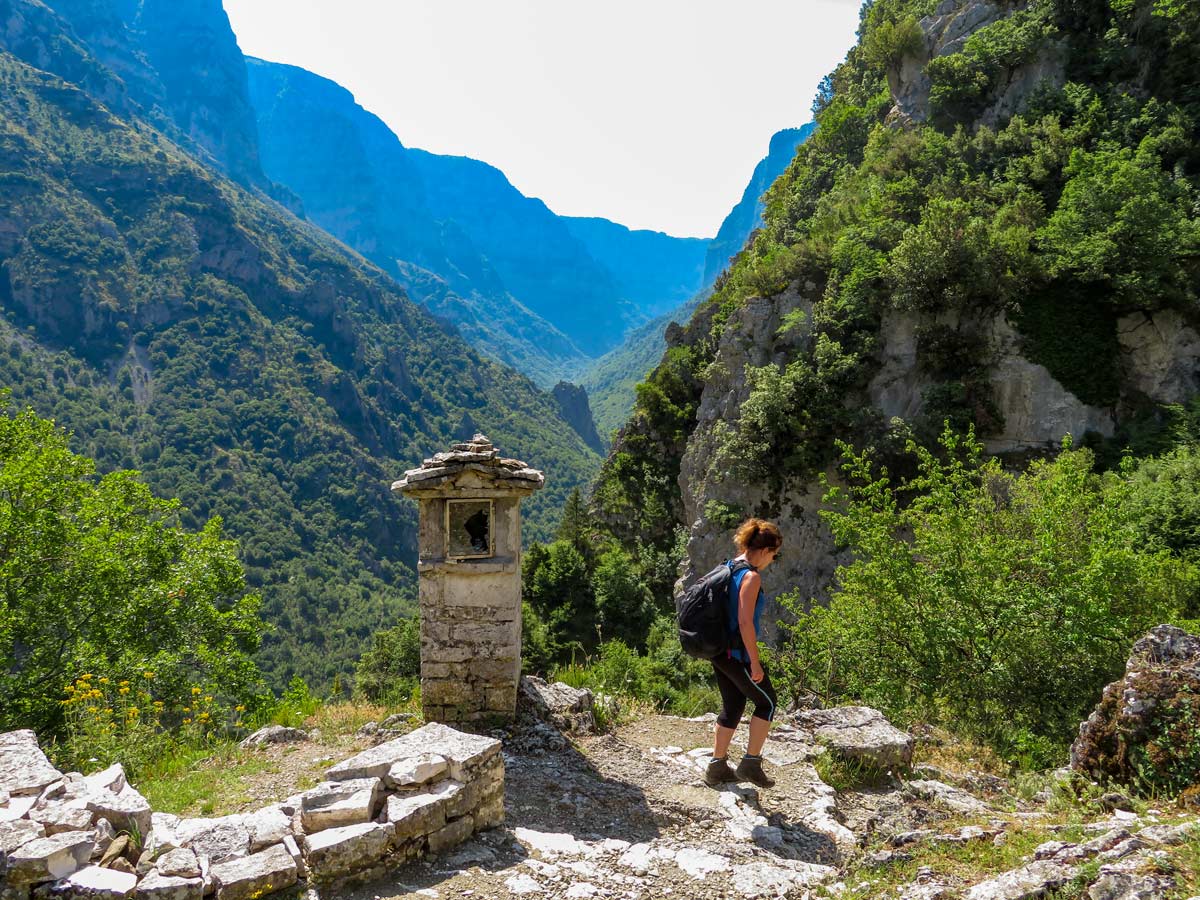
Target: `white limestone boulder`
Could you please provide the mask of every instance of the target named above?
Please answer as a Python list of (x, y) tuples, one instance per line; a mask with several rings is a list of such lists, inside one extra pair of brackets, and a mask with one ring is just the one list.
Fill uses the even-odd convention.
[(201, 872), (199, 861), (195, 853), (189, 849), (180, 848), (167, 851), (156, 862), (154, 867), (161, 875), (187, 879), (200, 878)]
[(330, 780), (341, 781), (364, 778), (385, 778), (393, 766), (429, 753), (439, 754), (447, 760), (449, 776), (460, 781), (467, 780), (468, 773), (474, 771), (500, 752), (500, 741), (493, 738), (461, 732), (437, 722), (426, 725), (408, 734), (364, 751), (328, 769), (326, 774)]
[(87, 865), (93, 848), (93, 842), (90, 832), (66, 832), (33, 840), (8, 853), (8, 863), (7, 880), (13, 884), (28, 884), (65, 878)]
[(270, 725), (258, 730), (240, 742), (240, 748), (245, 749), (253, 749), (279, 743), (293, 743), (306, 741), (310, 739), (309, 733), (301, 729), (277, 725)]
[(31, 730), (25, 729), (0, 734), (0, 789), (11, 795), (10, 800), (26, 795), (38, 795), (48, 786), (62, 778), (61, 774), (49, 761), (40, 748), (35, 733)]
[(138, 880), (136, 874), (90, 865), (80, 869), (65, 879), (53, 885), (49, 893), (56, 898), (70, 898), (70, 900), (123, 900), (132, 896)]
[(384, 819), (394, 826), (398, 838), (402, 840), (428, 834), (439, 829), (445, 825), (446, 817), (445, 813), (446, 801), (440, 792), (424, 792), (404, 795), (391, 795), (387, 797), (384, 809)]
[(904, 790), (907, 794), (933, 803), (953, 812), (964, 814), (975, 814), (985, 812), (989, 809), (985, 803), (964, 790), (933, 780), (917, 780), (906, 783)]
[(386, 855), (395, 840), (395, 828), (389, 823), (362, 823), (329, 829), (318, 833), (304, 836), (301, 841), (306, 861), (311, 873), (319, 879), (331, 879), (369, 867)]
[(796, 727), (811, 731), (817, 743), (824, 745), (837, 755), (859, 761), (881, 771), (898, 768), (905, 769), (911, 764), (914, 742), (911, 735), (893, 726), (878, 710), (863, 706), (844, 706), (828, 709), (804, 710), (795, 714)]
[(181, 820), (174, 830), (180, 847), (191, 849), (198, 857), (205, 858), (215, 864), (231, 859), (246, 857), (250, 854), (251, 840), (250, 833), (241, 814), (223, 817), (187, 819)]
[(204, 881), (200, 878), (187, 878), (164, 875), (156, 871), (152, 871), (139, 881), (133, 896), (135, 900), (204, 900)]
[(304, 793), (301, 798), (300, 816), (304, 833), (311, 834), (328, 829), (369, 822), (375, 817), (383, 797), (383, 784), (379, 777), (365, 777), (356, 779), (323, 782), (313, 789)]
[(84, 831), (90, 829), (98, 816), (88, 808), (50, 802), (47, 806), (32, 808), (27, 815), (29, 820), (35, 821), (44, 825), (48, 834), (75, 831)]
[(269, 846), (282, 842), (285, 837), (291, 834), (291, 819), (279, 805), (272, 805), (250, 813), (243, 814), (243, 820), (250, 835), (251, 843), (251, 852), (256, 852)]
[(1074, 878), (1077, 869), (1051, 860), (1037, 860), (1019, 868), (1008, 871), (970, 887), (964, 894), (965, 900), (1021, 900), (1043, 896), (1065, 885)]
[(264, 850), (242, 858), (232, 858), (212, 866), (211, 875), (216, 886), (217, 900), (250, 900), (291, 886), (297, 882), (297, 868), (292, 856), (280, 843)]
[(152, 810), (148, 801), (132, 786), (125, 784), (118, 793), (108, 790), (90, 790), (81, 798), (71, 801), (69, 805), (85, 809), (91, 812), (95, 818), (105, 818), (119, 831), (126, 831), (140, 835), (147, 835), (152, 827)]
[(35, 840), (46, 836), (46, 829), (41, 823), (27, 819), (20, 819), (6, 822), (0, 822), (0, 851), (10, 853), (23, 845)]
[(398, 761), (389, 768), (384, 778), (387, 787), (394, 790), (411, 788), (433, 782), (445, 776), (449, 769), (449, 762), (445, 757), (435, 753), (423, 753), (416, 756)]
[(89, 791), (100, 791), (105, 790), (118, 794), (127, 786), (128, 782), (124, 768), (120, 763), (115, 763), (105, 769), (83, 778), (83, 783)]

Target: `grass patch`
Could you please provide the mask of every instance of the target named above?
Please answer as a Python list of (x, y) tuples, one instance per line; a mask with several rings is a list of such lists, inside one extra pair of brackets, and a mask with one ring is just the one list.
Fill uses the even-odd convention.
[(893, 773), (886, 770), (882, 770), (866, 761), (841, 756), (824, 748), (812, 761), (815, 768), (822, 781), (839, 792), (843, 792), (859, 788), (867, 788), (887, 785), (893, 782)]
[(217, 816), (230, 813), (257, 800), (242, 779), (266, 772), (279, 771), (277, 763), (258, 754), (241, 750), (236, 743), (230, 742), (206, 747), (186, 748), (147, 767), (136, 785), (155, 811), (191, 816)]

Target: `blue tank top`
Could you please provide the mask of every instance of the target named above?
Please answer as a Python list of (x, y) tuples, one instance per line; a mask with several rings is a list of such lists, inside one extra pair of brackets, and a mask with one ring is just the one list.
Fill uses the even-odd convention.
[[(728, 607), (728, 619), (730, 634), (740, 637), (740, 631), (738, 621), (738, 608), (740, 591), (743, 579), (748, 572), (755, 571), (751, 566), (733, 574), (730, 584), (730, 593)], [(755, 607), (753, 621), (756, 635), (761, 634), (760, 621), (764, 605), (764, 591), (760, 588)], [(738, 649), (730, 649), (730, 656), (748, 664), (749, 657), (746, 651)]]

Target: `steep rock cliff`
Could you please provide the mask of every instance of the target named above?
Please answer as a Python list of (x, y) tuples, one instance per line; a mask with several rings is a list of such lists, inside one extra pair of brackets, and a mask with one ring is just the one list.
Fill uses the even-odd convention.
[[(1113, 142), (1141, 140), (1115, 126), (1131, 101), (1109, 88), (1120, 71), (1149, 111), (1160, 101), (1189, 104), (1185, 80), (1160, 79), (1145, 61), (1153, 52), (1060, 4), (947, 0), (879, 5), (866, 17), (863, 40), (834, 75), (821, 130), (767, 197), (766, 225), (717, 285), (716, 293), (687, 326), (668, 333), (668, 350), (611, 453), (593, 499), (616, 533), (649, 532), (666, 550), (674, 522), (688, 530), (681, 575), (689, 580), (729, 553), (732, 527), (745, 515), (765, 515), (780, 521), (788, 550), (766, 576), (767, 593), (795, 587), (802, 601), (825, 597), (840, 556), (818, 515), (821, 474), (837, 482), (835, 439), (896, 449), (896, 437), (916, 432), (927, 441), (945, 418), (977, 429), (988, 450), (1019, 464), (1031, 455), (1053, 453), (1065, 436), (1118, 448), (1131, 423), (1200, 393), (1200, 310), (1190, 241), (1197, 224), (1188, 207), (1199, 153), (1184, 139), (1164, 154), (1142, 143), (1144, 187), (1080, 177), (1082, 161), (1110, 153)], [(1161, 254), (1132, 276), (1120, 276), (1115, 261), (1086, 268), (1054, 253), (1096, 247), (1127, 207), (1158, 201), (1156, 217), (1124, 241), (1148, 240), (1137, 261)], [(983, 188), (1007, 183), (1039, 206), (1013, 233), (1019, 258), (981, 236), (988, 222), (971, 208), (1001, 211), (1007, 202)], [(679, 491), (654, 490), (653, 505), (671, 512), (650, 522), (638, 517), (649, 486), (674, 477)], [(1101, 196), (1114, 193), (1112, 212), (1082, 219), (1076, 198)], [(1155, 40), (1190, 52), (1169, 20)], [(1076, 104), (1107, 110), (1108, 119), (1087, 119)], [(1106, 57), (1095, 48), (1106, 40), (1126, 49)]]

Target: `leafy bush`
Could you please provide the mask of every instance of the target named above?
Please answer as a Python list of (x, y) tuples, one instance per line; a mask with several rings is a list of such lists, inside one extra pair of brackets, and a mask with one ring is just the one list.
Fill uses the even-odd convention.
[(1092, 474), (1092, 453), (1067, 447), (1053, 462), (1039, 461), (1019, 476), (1004, 472), (996, 460), (986, 460), (972, 433), (960, 438), (947, 429), (938, 455), (909, 442), (917, 461), (917, 475), (893, 485), (886, 471), (874, 469), (870, 450), (859, 454), (843, 444), (843, 469), (849, 486), (830, 488), (825, 498), (832, 508), (822, 513), (838, 542), (853, 552), (855, 560), (838, 569), (831, 604), (805, 612), (794, 594), (787, 602), (798, 615), (784, 659), (791, 679), (828, 702), (859, 700), (900, 716), (947, 716), (1008, 752), (1064, 745), (1098, 697), (1102, 686), (1120, 672), (1133, 640), (1149, 627), (1177, 613), (1188, 590), (1189, 571), (1165, 552), (1146, 549), (1130, 519), (1130, 469), (1103, 478)]
[(0, 561), (0, 730), (29, 726), (45, 734), (61, 731), (65, 723), (60, 697), (86, 672), (118, 682), (138, 680), (145, 671), (155, 672), (156, 699), (177, 707), (190, 697), (190, 686), (201, 684), (230, 705), (253, 705), (264, 697), (257, 669), (251, 659), (263, 628), (258, 616), (258, 596), (246, 593), (234, 543), (223, 538), (217, 518), (194, 533), (179, 526), (180, 503), (156, 499), (131, 471), (96, 477), (94, 462), (67, 449), (68, 435), (27, 411), (0, 417), (0, 541), (7, 549)]
[(420, 618), (413, 617), (394, 627), (376, 632), (371, 649), (364, 653), (356, 668), (354, 690), (357, 698), (388, 704), (403, 702), (410, 698), (417, 686), (420, 674)]

